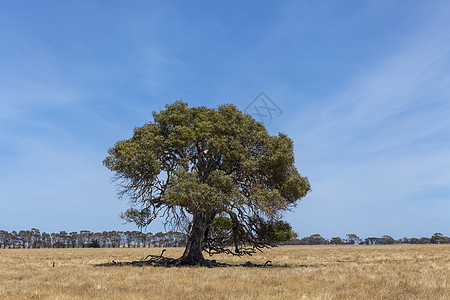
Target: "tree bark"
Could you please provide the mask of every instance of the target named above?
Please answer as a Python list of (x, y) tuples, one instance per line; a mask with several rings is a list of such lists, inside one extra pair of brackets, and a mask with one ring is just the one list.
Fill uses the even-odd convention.
[(202, 212), (198, 212), (194, 214), (193, 219), (190, 225), (186, 247), (184, 252), (180, 260), (181, 264), (190, 265), (201, 265), (205, 260), (202, 253), (205, 235), (214, 218), (214, 214), (206, 213)]

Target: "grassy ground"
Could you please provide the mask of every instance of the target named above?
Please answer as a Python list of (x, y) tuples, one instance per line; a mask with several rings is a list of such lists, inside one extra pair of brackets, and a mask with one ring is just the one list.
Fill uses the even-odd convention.
[[(405, 245), (383, 246), (287, 246), (271, 249), (252, 257), (238, 258), (223, 256), (213, 257), (219, 261), (234, 264), (243, 263), (250, 260), (254, 263), (264, 263), (268, 260), (282, 267), (272, 268), (246, 268), (242, 267), (218, 268), (185, 267), (181, 268), (146, 267), (93, 267), (94, 264), (114, 261), (128, 261), (141, 259), (149, 254), (159, 254), (162, 248), (78, 249), (0, 249), (0, 298), (23, 299), (76, 299), (80, 298), (125, 299), (450, 299), (450, 245)], [(169, 249), (163, 255), (170, 257), (179, 257), (183, 251), (179, 248)]]

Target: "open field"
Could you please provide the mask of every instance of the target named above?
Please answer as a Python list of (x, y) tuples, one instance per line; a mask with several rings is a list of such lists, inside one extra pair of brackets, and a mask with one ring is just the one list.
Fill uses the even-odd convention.
[[(386, 246), (287, 246), (271, 249), (252, 257), (239, 258), (224, 256), (213, 257), (219, 261), (234, 264), (243, 263), (250, 260), (254, 263), (263, 263), (270, 259), (274, 264), (284, 267), (266, 268), (248, 268), (240, 267), (218, 268), (185, 267), (179, 268), (148, 267), (93, 267), (94, 264), (114, 261), (128, 261), (141, 259), (149, 254), (159, 254), (162, 248), (66, 249), (0, 249), (0, 298), (23, 299), (44, 298), (57, 299), (92, 298), (117, 299), (301, 299), (450, 299), (450, 245), (400, 245)], [(181, 256), (182, 248), (168, 248), (164, 256), (175, 257)]]

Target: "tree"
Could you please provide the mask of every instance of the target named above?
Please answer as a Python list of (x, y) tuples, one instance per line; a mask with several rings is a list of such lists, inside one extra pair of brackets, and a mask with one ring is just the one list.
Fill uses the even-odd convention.
[(430, 239), (431, 243), (436, 244), (442, 244), (446, 243), (447, 239), (442, 233), (434, 233)]
[(306, 245), (319, 245), (328, 244), (328, 241), (319, 234), (314, 234), (310, 236), (302, 239), (301, 240), (301, 244)]
[(78, 237), (78, 233), (76, 232), (70, 232), (69, 234), (69, 238), (71, 245), (72, 248), (75, 248), (77, 245)]
[(18, 234), (18, 239), (21, 244), (22, 242), (22, 247), (24, 248), (28, 247), (28, 249), (31, 245), (31, 231), (27, 230), (20, 230)]
[(87, 246), (91, 241), (92, 236), (92, 232), (91, 232), (88, 230), (81, 230), (79, 234), (78, 235), (78, 245), (83, 248)]
[(109, 155), (104, 161), (104, 165), (115, 173), (115, 178), (119, 183), (119, 196), (126, 196), (130, 199), (131, 209), (122, 214), (125, 220), (135, 222), (141, 227), (146, 227), (158, 216), (164, 217), (167, 223), (179, 228), (185, 224), (189, 224), (186, 248), (179, 262), (183, 264), (204, 264), (202, 250), (208, 250), (206, 241), (212, 224), (216, 216), (227, 217), (232, 220), (233, 227), (230, 233), (233, 237), (234, 245), (233, 254), (241, 255), (248, 254), (274, 244), (276, 240), (268, 240), (259, 234), (262, 226), (272, 225), (281, 219), (281, 213), (295, 206), (296, 202), (307, 194), (310, 188), (307, 178), (301, 176), (294, 165), (293, 142), (284, 134), (270, 136), (264, 126), (249, 115), (242, 113), (233, 105), (221, 105), (216, 109), (210, 109), (202, 106), (189, 108), (186, 103), (178, 101), (158, 113), (153, 113), (154, 121), (134, 129), (134, 135), (129, 139), (120, 141), (108, 151)]
[(100, 234), (101, 246), (106, 247), (107, 243), (108, 245), (109, 239), (109, 235), (107, 231), (104, 231)]
[(148, 238), (147, 234), (143, 233), (144, 232), (139, 232), (137, 237), (138, 243), (139, 246), (142, 247), (146, 247), (147, 241), (148, 243)]
[(380, 239), (381, 238), (375, 237), (370, 237), (366, 238), (366, 244), (369, 245), (374, 245), (378, 243), (379, 243)]
[(421, 237), (418, 241), (419, 244), (430, 244), (431, 242), (430, 238), (425, 237)]
[(340, 245), (343, 244), (343, 240), (339, 237), (332, 237), (330, 241), (330, 244)]
[(384, 235), (380, 238), (379, 243), (380, 244), (394, 244), (395, 240), (391, 236), (387, 235)]
[(48, 248), (52, 246), (52, 242), (51, 235), (45, 232), (44, 232), (40, 235), (42, 236), (42, 240), (41, 247), (43, 247)]
[(41, 234), (38, 228), (32, 228), (30, 232), (31, 238), (32, 247), (35, 248), (39, 248), (41, 245)]
[(409, 241), (409, 243), (414, 244), (418, 244), (419, 243), (419, 239), (417, 238), (410, 238)]
[(133, 233), (130, 231), (125, 231), (124, 234), (126, 243), (128, 248), (130, 248), (130, 246), (133, 240)]
[(18, 233), (16, 231), (12, 231), (11, 234), (11, 246), (14, 248), (16, 248), (17, 243), (19, 242), (18, 237)]
[(111, 247), (115, 248), (119, 248), (121, 244), (122, 240), (122, 235), (123, 233), (119, 231), (111, 231), (107, 233), (111, 244)]
[(360, 242), (360, 238), (355, 234), (348, 234), (346, 235), (347, 239), (346, 239), (348, 244), (358, 244)]
[(3, 248), (7, 248), (7, 247), (10, 243), (11, 238), (11, 234), (4, 230), (0, 230), (0, 247), (3, 246)]

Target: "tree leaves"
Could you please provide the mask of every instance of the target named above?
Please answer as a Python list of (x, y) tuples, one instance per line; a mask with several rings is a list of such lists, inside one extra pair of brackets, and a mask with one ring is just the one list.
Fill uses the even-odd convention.
[[(104, 161), (104, 165), (115, 173), (115, 179), (119, 181), (119, 194), (130, 198), (133, 209), (124, 214), (126, 220), (137, 222), (141, 226), (149, 224), (162, 209), (169, 223), (178, 223), (185, 213), (191, 214), (204, 213), (215, 216), (227, 214), (233, 216), (234, 226), (244, 233), (255, 230), (255, 225), (252, 220), (260, 220), (274, 225), (278, 222), (282, 212), (290, 208), (311, 189), (307, 178), (300, 175), (294, 165), (293, 142), (284, 134), (270, 136), (262, 124), (237, 109), (235, 105), (227, 104), (212, 110), (203, 106), (189, 108), (186, 102), (177, 101), (158, 113), (153, 113), (154, 121), (135, 128), (133, 136), (129, 140), (120, 141), (108, 151), (109, 155)], [(256, 243), (261, 234), (242, 235), (241, 243)], [(266, 240), (276, 237), (272, 234), (266, 234)]]

